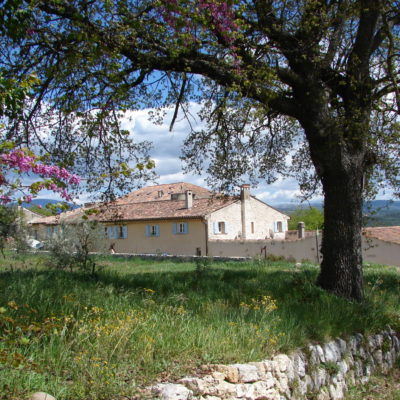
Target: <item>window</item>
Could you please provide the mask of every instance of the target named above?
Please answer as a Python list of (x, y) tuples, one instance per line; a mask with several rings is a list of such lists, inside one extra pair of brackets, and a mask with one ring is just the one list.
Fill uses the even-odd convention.
[(188, 223), (184, 222), (180, 222), (182, 223), (174, 223), (173, 226), (173, 233), (176, 234), (187, 234), (188, 232)]
[(107, 226), (105, 229), (105, 233), (107, 238), (112, 239), (126, 239), (128, 236), (128, 230), (126, 225), (117, 225), (113, 226)]
[(47, 229), (47, 237), (50, 238), (54, 235), (57, 234), (58, 230), (59, 230), (58, 226), (48, 226)]
[(224, 234), (228, 233), (228, 223), (224, 221), (213, 222), (213, 233), (216, 234)]
[(251, 222), (251, 233), (254, 234), (254, 222)]
[(157, 224), (153, 225), (146, 225), (146, 236), (150, 237), (151, 236), (160, 236), (160, 232), (159, 225)]
[(274, 232), (283, 232), (283, 225), (282, 221), (278, 221), (274, 223)]

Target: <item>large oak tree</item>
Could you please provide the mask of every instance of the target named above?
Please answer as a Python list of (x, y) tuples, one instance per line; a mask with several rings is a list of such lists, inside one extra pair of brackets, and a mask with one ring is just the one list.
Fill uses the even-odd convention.
[[(397, 185), (399, 173), (398, 147), (400, 2), (393, 0), (98, 0), (31, 0), (2, 1), (2, 25), (1, 66), (5, 73), (23, 77), (35, 70), (41, 82), (23, 120), (10, 126), (7, 135), (23, 143), (38, 142), (42, 138), (36, 133), (39, 125), (51, 121), (50, 112), (58, 114), (57, 127), (53, 132), (62, 151), (52, 148), (53, 154), (61, 159), (78, 129), (82, 141), (92, 140), (112, 146), (124, 136), (118, 129), (118, 111), (173, 104), (187, 113), (189, 100), (203, 100), (202, 116), (208, 123), (208, 130), (190, 133), (183, 152), (189, 169), (199, 170), (204, 166), (217, 181), (234, 183), (245, 174), (271, 180), (280, 172), (297, 174), (304, 189), (321, 188), (325, 201), (325, 221), (322, 248), (323, 259), (318, 282), (321, 287), (347, 298), (360, 300), (363, 296), (361, 241), (362, 206), (364, 195), (380, 185)], [(290, 167), (284, 165), (289, 151), (296, 155)], [(113, 134), (106, 134), (111, 125)]]

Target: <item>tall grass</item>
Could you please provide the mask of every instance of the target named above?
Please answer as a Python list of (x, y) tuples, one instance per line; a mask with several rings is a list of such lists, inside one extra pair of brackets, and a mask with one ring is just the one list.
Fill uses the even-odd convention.
[(171, 379), (189, 372), (206, 363), (228, 363), (260, 360), (279, 352), (288, 351), (312, 341), (323, 341), (339, 335), (380, 330), (387, 322), (400, 329), (400, 308), (398, 304), (400, 276), (396, 270), (385, 267), (366, 268), (367, 300), (362, 304), (348, 302), (322, 291), (314, 285), (318, 269), (310, 264), (297, 269), (289, 263), (248, 262), (244, 263), (216, 263), (200, 268), (193, 263), (143, 260), (137, 259), (128, 260), (104, 258), (96, 261), (105, 266), (94, 276), (46, 269), (46, 259), (32, 256), (20, 259), (11, 258), (0, 265), (0, 399), (23, 399), (31, 392), (41, 390), (51, 393), (59, 399), (108, 399), (136, 395), (143, 386), (157, 379)]

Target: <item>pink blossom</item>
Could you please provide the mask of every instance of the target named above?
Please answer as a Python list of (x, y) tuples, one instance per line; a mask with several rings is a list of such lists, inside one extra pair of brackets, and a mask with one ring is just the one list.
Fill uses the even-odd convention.
[(12, 200), (9, 196), (5, 195), (1, 195), (0, 198), (0, 203), (3, 204), (7, 204), (11, 202)]
[[(61, 194), (59, 195), (68, 200), (72, 200), (72, 196), (67, 191), (64, 187), (65, 184), (72, 185), (78, 185), (80, 182), (80, 177), (74, 174), (72, 174), (65, 168), (54, 165), (49, 165), (38, 163), (37, 157), (21, 149), (17, 149), (6, 153), (0, 154), (0, 165), (4, 164), (3, 170), (14, 169), (19, 173), (27, 173), (31, 172), (44, 178), (50, 178), (50, 181), (32, 184), (30, 192), (35, 195), (39, 191), (45, 188)], [(0, 203), (6, 204), (12, 201), (10, 196), (0, 196)], [(8, 185), (4, 174), (0, 171), (0, 185)], [(32, 195), (27, 195), (22, 198), (23, 201), (28, 202), (32, 202)]]

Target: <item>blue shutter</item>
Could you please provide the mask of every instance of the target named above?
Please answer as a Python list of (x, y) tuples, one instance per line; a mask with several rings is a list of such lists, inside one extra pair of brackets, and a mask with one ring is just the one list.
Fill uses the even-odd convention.
[(47, 227), (47, 236), (50, 237), (51, 237), (52, 232), (52, 228), (51, 227)]
[(188, 223), (184, 223), (184, 232), (182, 233), (188, 234)]
[(119, 238), (119, 234), (118, 229), (119, 231), (119, 226), (114, 226), (113, 229), (113, 237), (114, 239), (118, 239)]
[(150, 236), (150, 226), (148, 225), (146, 225), (145, 232), (146, 236)]
[(156, 226), (156, 236), (160, 236), (160, 231), (158, 223)]
[(229, 226), (228, 222), (225, 221), (225, 233), (228, 233), (229, 231)]
[(108, 226), (107, 229), (107, 237), (110, 239), (114, 238), (113, 237), (113, 230), (111, 226)]
[(124, 225), (123, 228), (123, 237), (125, 240), (128, 236), (128, 230), (126, 225)]
[(177, 234), (177, 225), (175, 222), (173, 225), (173, 234)]
[(219, 232), (218, 226), (218, 222), (213, 222), (213, 232), (214, 234), (218, 234)]

